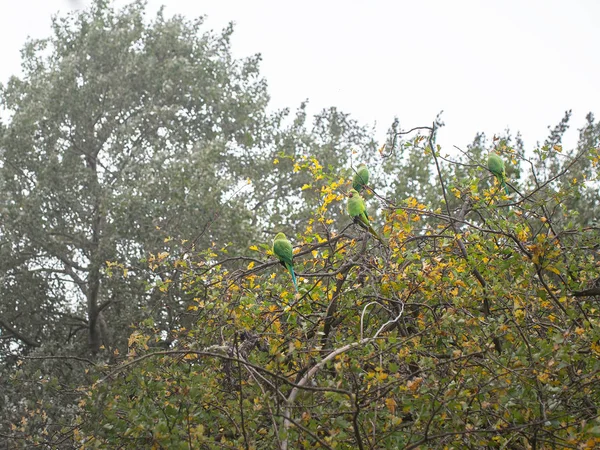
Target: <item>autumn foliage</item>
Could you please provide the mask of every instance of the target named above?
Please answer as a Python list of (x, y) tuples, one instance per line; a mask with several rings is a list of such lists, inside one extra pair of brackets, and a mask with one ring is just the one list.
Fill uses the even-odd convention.
[[(315, 182), (304, 188), (316, 191), (322, 200), (303, 233), (296, 236), (295, 263), (300, 281), (300, 294), (295, 296), (292, 283), (273, 258), (266, 243), (252, 246), (253, 257), (236, 257), (230, 249), (196, 249), (165, 242), (165, 251), (148, 259), (153, 272), (169, 276), (152, 287), (167, 295), (177, 296), (187, 304), (188, 326), (174, 330), (169, 349), (154, 349), (165, 337), (149, 322), (132, 331), (128, 352), (116, 366), (106, 367), (81, 401), (81, 425), (74, 439), (86, 449), (113, 446), (159, 448), (499, 448), (594, 447), (600, 444), (598, 416), (600, 360), (598, 293), (585, 290), (599, 283), (599, 235), (597, 227), (571, 227), (562, 219), (570, 212), (562, 207), (560, 191), (551, 200), (539, 201), (536, 190), (505, 196), (482, 167), (479, 179), (440, 188), (456, 206), (433, 209), (413, 198), (385, 199), (372, 192), (369, 200), (370, 210), (381, 209), (381, 226), (387, 245), (380, 244), (349, 221), (333, 223), (327, 212), (344, 207), (348, 179), (324, 172), (316, 158), (295, 159), (295, 171), (308, 171)], [(515, 165), (517, 156), (507, 147), (503, 156)], [(431, 148), (424, 141), (423, 158), (434, 158)]]

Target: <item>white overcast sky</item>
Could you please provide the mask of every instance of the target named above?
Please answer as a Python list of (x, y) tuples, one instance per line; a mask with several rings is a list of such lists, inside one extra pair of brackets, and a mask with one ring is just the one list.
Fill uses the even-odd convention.
[[(440, 132), (438, 143), (448, 150), (453, 145), (466, 146), (480, 130), (490, 136), (507, 128), (522, 132), (527, 148), (546, 138), (548, 125), (556, 125), (568, 108), (573, 110), (572, 130), (568, 133), (565, 145), (570, 146), (576, 142), (576, 129), (582, 125), (586, 114), (591, 111), (600, 117), (600, 0), (396, 0), (343, 1), (339, 0), (306, 0), (300, 1), (262, 0), (148, 0), (151, 15), (164, 3), (168, 14), (179, 13), (191, 18), (207, 14), (207, 27), (219, 30), (232, 20), (236, 23), (233, 44), (234, 55), (239, 57), (259, 53), (263, 55), (262, 74), (268, 81), (272, 108), (295, 107), (308, 98), (311, 113), (329, 106), (337, 106), (364, 124), (375, 125), (380, 140), (396, 115), (404, 129), (430, 124), (441, 109), (446, 126)], [(48, 36), (51, 15), (89, 4), (89, 0), (0, 0), (0, 83), (20, 70), (20, 50), (28, 36), (36, 38)], [(116, 6), (127, 2), (118, 0)]]

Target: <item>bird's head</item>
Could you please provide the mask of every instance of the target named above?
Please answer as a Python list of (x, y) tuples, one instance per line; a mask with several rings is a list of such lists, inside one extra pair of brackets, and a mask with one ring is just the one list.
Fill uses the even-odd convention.
[(355, 189), (351, 189), (348, 193), (349, 194), (347, 194), (349, 198), (353, 198), (351, 197), (355, 196), (359, 195), (357, 191)]
[(277, 233), (274, 239), (274, 240), (285, 239), (286, 239), (286, 237), (284, 233), (282, 232), (278, 232), (280, 233)]

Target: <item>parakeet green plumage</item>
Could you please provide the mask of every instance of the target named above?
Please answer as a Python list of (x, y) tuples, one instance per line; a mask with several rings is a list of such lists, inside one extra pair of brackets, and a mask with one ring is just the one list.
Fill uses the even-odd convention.
[(288, 270), (291, 275), (294, 285), (296, 292), (298, 292), (297, 282), (294, 271), (293, 266), (293, 249), (292, 245), (288, 239), (286, 238), (285, 234), (280, 232), (275, 237), (273, 241), (273, 245), (272, 249), (274, 253), (280, 261), (283, 266)]
[(367, 216), (365, 203), (363, 199), (360, 195), (355, 189), (351, 189), (348, 195), (347, 206), (347, 210), (349, 215), (363, 228), (368, 231), (377, 239), (382, 242), (382, 240), (372, 227)]
[(353, 187), (356, 191), (360, 193), (364, 188), (364, 186), (368, 184), (369, 178), (369, 173), (368, 169), (365, 164), (360, 164), (357, 169), (356, 173), (353, 179)]
[(498, 155), (494, 153), (490, 153), (488, 160), (488, 168), (493, 175), (497, 178), (499, 183), (504, 189), (507, 195), (509, 195), (509, 190), (506, 184), (506, 179), (504, 162)]

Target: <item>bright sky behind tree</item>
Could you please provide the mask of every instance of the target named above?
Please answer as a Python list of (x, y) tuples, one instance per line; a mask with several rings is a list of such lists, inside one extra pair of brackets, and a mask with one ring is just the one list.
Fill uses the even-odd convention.
[[(309, 113), (325, 107), (336, 106), (364, 124), (373, 125), (380, 140), (396, 115), (403, 129), (431, 124), (440, 110), (446, 126), (439, 132), (438, 143), (448, 150), (454, 145), (465, 147), (479, 131), (491, 136), (508, 128), (521, 131), (528, 149), (547, 136), (547, 127), (556, 125), (568, 109), (573, 109), (572, 129), (566, 135), (566, 147), (572, 146), (585, 116), (590, 111), (600, 116), (600, 32), (600, 3), (596, 0), (493, 0), (489, 1), (467, 0), (387, 1), (351, 2), (339, 0), (290, 2), (271, 0), (148, 0), (151, 15), (164, 3), (168, 14), (181, 14), (190, 18), (207, 15), (207, 27), (219, 30), (230, 21), (236, 22), (232, 52), (238, 57), (259, 53), (263, 55), (262, 74), (268, 80), (273, 108), (289, 107), (294, 109), (304, 100), (309, 99)], [(49, 35), (51, 15), (87, 6), (90, 0), (26, 0), (2, 2), (0, 12), (0, 83), (20, 71), (20, 50), (28, 37), (39, 38)], [(120, 7), (128, 2), (119, 0), (114, 3)]]

